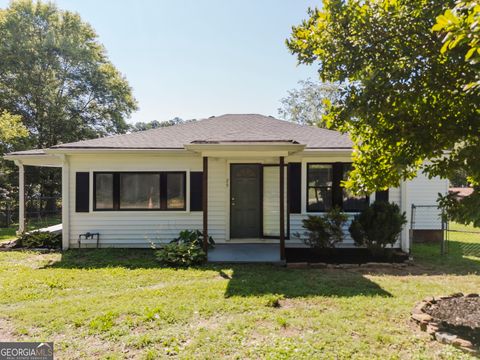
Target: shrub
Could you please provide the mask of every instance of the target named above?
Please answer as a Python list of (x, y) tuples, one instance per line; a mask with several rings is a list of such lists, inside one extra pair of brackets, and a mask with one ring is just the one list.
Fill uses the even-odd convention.
[[(203, 249), (203, 241), (204, 237), (202, 232), (198, 230), (184, 230), (180, 232), (178, 237), (174, 239), (168, 244), (157, 250), (156, 249), (155, 255), (158, 261), (166, 265), (171, 266), (187, 267), (189, 266), (201, 264), (207, 260), (207, 256)], [(215, 243), (212, 237), (208, 237), (208, 242), (209, 248), (213, 248)], [(152, 242), (152, 246), (155, 250), (156, 248)]]
[[(193, 244), (199, 247), (203, 247), (203, 245), (204, 237), (202, 232), (198, 230), (184, 230), (180, 232), (178, 237), (171, 241), (171, 243), (184, 244)], [(215, 243), (212, 237), (210, 235), (208, 239), (208, 244), (210, 248), (214, 247)]]
[(359, 214), (355, 216), (349, 228), (350, 234), (354, 241), (356, 246), (363, 246), (369, 249), (373, 255), (381, 255), (385, 253), (385, 249), (387, 245), (393, 246), (397, 240), (404, 224), (407, 222), (405, 213), (401, 213), (399, 206), (393, 203), (381, 202), (379, 201), (372, 204)]
[(20, 236), (17, 241), (17, 246), (27, 248), (61, 248), (62, 239), (62, 235), (59, 233), (48, 232), (34, 231), (35, 232), (25, 233)]
[[(348, 218), (346, 214), (342, 212), (340, 208), (335, 207), (323, 216), (315, 216), (309, 215), (307, 219), (302, 220), (303, 226), (307, 231), (303, 232), (304, 237), (302, 238), (305, 244), (313, 248), (321, 249), (328, 248), (334, 248), (336, 244), (342, 242), (344, 237), (343, 231), (342, 229)], [(296, 234), (297, 237), (302, 237), (298, 234)]]
[(192, 242), (190, 243), (172, 243), (164, 245), (161, 249), (157, 250), (155, 254), (158, 261), (165, 265), (172, 266), (186, 267), (203, 263), (207, 260), (207, 256), (201, 247)]

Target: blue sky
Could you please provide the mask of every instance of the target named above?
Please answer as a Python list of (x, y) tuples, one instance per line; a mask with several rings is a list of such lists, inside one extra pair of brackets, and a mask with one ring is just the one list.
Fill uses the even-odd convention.
[[(167, 120), (177, 116), (185, 119), (200, 118), (227, 113), (259, 113), (276, 116), (280, 98), (284, 97), (289, 89), (296, 87), (298, 80), (317, 77), (315, 66), (297, 66), (295, 57), (289, 53), (284, 42), (291, 30), (291, 26), (299, 23), (306, 15), (307, 8), (321, 5), (319, 1), (298, 0), (138, 0), (56, 0), (56, 4), (61, 8), (78, 12), (82, 18), (93, 26), (107, 50), (110, 59), (127, 78), (139, 103), (139, 109), (129, 121)], [(0, 7), (8, 6), (8, 1), (0, 0)]]

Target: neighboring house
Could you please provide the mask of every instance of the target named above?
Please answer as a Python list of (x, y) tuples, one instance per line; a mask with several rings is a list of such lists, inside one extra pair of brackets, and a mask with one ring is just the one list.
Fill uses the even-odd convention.
[(448, 192), (454, 194), (456, 199), (458, 200), (462, 200), (466, 197), (470, 196), (473, 192), (473, 188), (469, 187), (450, 187)]
[[(365, 197), (353, 195), (341, 188), (341, 181), (346, 178), (351, 165), (352, 143), (348, 136), (335, 131), (300, 125), (257, 114), (229, 114), (189, 123), (128, 134), (58, 145), (48, 149), (10, 153), (5, 158), (16, 162), (20, 170), (20, 189), (23, 195), (23, 166), (62, 166), (63, 206), (63, 248), (78, 247), (78, 235), (90, 232), (99, 232), (101, 247), (149, 247), (151, 242), (168, 242), (185, 229), (200, 229), (212, 236), (217, 244), (254, 243), (279, 244), (281, 257), (284, 257), (285, 247), (296, 247), (304, 245), (294, 234), (302, 231), (302, 220), (309, 215), (320, 214), (337, 204), (351, 216), (364, 208), (365, 204), (379, 198), (399, 204), (410, 220), (411, 205), (435, 205), (438, 193), (447, 193), (448, 181), (436, 178), (431, 180), (421, 175), (415, 180), (402, 183), (399, 188), (394, 188)], [(424, 229), (439, 231), (436, 218), (415, 219)], [(408, 252), (410, 244), (407, 224), (397, 245)], [(354, 246), (346, 228), (347, 238), (341, 246), (348, 247)]]

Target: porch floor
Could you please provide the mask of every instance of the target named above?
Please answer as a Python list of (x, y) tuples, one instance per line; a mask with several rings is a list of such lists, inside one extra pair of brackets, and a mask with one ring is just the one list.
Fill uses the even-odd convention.
[(211, 262), (240, 263), (250, 263), (254, 262), (269, 263), (281, 263), (280, 256), (280, 249), (279, 244), (252, 244), (244, 243), (240, 244), (217, 244), (214, 249), (209, 249), (208, 254), (208, 261)]

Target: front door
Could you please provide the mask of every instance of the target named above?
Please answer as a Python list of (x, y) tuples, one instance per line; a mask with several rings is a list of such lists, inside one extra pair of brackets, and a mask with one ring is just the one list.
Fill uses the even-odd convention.
[(230, 238), (257, 238), (261, 237), (261, 230), (262, 216), (261, 211), (262, 167), (258, 164), (232, 164), (230, 178), (231, 185), (230, 218)]

